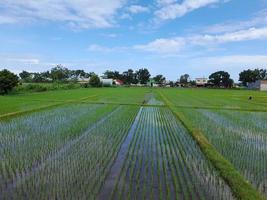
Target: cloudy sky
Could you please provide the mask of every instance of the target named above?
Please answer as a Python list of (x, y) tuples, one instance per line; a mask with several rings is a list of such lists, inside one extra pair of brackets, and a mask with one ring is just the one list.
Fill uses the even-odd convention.
[(239, 72), (244, 69), (260, 67), (267, 68), (267, 0), (38, 0), (0, 0), (0, 69), (7, 68), (17, 73), (23, 70), (34, 71), (44, 71), (59, 63), (71, 69), (82, 68), (89, 72), (93, 71), (100, 74), (106, 70), (116, 70), (123, 71), (129, 68), (137, 69), (145, 66), (151, 71), (152, 75), (161, 74), (165, 75), (168, 79), (175, 80), (183, 73), (189, 73), (192, 78), (199, 77), (206, 77), (212, 72), (219, 70), (225, 70), (231, 73), (232, 77), (237, 81)]

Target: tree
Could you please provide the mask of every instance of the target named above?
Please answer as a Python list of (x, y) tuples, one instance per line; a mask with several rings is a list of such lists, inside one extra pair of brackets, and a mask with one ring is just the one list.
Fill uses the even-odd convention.
[(135, 75), (133, 70), (131, 69), (126, 70), (128, 71), (123, 72), (122, 77), (123, 78), (121, 78), (124, 83), (129, 85), (134, 82)]
[(187, 84), (189, 81), (189, 76), (190, 78), (189, 74), (183, 74), (185, 75), (181, 75), (180, 78), (180, 83), (183, 84)]
[(153, 78), (156, 84), (163, 85), (164, 81), (165, 83), (166, 78), (162, 75), (157, 75)]
[(31, 73), (28, 72), (23, 70), (21, 73), (19, 73), (20, 78), (25, 81), (30, 79), (31, 77)]
[(142, 84), (147, 84), (148, 80), (149, 82), (150, 75), (149, 71), (145, 68), (144, 69), (140, 69), (137, 71), (137, 75), (138, 81)]
[(132, 85), (133, 84), (138, 84), (139, 80), (138, 79), (138, 72), (136, 71), (133, 75)]
[(209, 83), (212, 83), (214, 86), (219, 87), (224, 87), (228, 88), (232, 87), (234, 82), (233, 81), (230, 77), (230, 74), (228, 72), (222, 71), (217, 71), (219, 72), (212, 73), (209, 77)]
[(99, 77), (96, 75), (92, 75), (89, 81), (89, 85), (93, 87), (100, 87), (101, 86), (101, 82)]
[(243, 82), (242, 83), (242, 85), (246, 86), (249, 84), (247, 83), (252, 83), (258, 80), (262, 80), (267, 79), (267, 70), (265, 69), (255, 69), (253, 70), (250, 69), (242, 71), (239, 75), (239, 81)]
[(172, 81), (169, 82), (170, 87), (174, 87), (175, 85), (176, 84)]
[(110, 71), (108, 70), (104, 72), (104, 74), (105, 78), (112, 79), (121, 79), (122, 77), (122, 75), (117, 71)]
[(33, 75), (32, 82), (37, 83), (42, 83), (47, 81), (47, 80), (42, 73), (34, 73)]
[(51, 69), (51, 77), (53, 81), (62, 81), (67, 79), (68, 77), (69, 79), (69, 70), (61, 65), (57, 65), (57, 66)]
[(0, 72), (0, 94), (6, 94), (10, 91), (16, 86), (17, 86), (19, 81), (19, 77), (11, 72), (5, 69), (1, 71)]

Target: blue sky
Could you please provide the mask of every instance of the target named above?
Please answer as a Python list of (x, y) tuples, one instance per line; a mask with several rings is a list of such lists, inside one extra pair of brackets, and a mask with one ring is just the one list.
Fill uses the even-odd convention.
[(181, 74), (186, 73), (190, 74), (191, 78), (206, 77), (211, 73), (218, 70), (224, 70), (229, 72), (235, 80), (238, 80), (238, 73), (244, 69), (260, 67), (267, 68), (267, 0), (121, 0), (13, 0), (0, 0), (0, 68), (6, 68), (16, 73), (23, 70), (34, 71), (45, 71), (59, 63), (71, 69), (83, 69), (89, 72), (93, 71), (101, 75), (106, 70), (116, 70), (123, 71), (129, 68), (137, 69), (143, 67), (148, 68), (152, 75), (162, 74), (171, 80), (176, 80)]

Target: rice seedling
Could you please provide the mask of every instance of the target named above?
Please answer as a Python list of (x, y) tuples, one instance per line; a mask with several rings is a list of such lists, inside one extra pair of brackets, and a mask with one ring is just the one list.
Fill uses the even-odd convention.
[(119, 107), (99, 105), (90, 106), (85, 104), (64, 108), (59, 108), (49, 112), (36, 113), (31, 116), (15, 119), (7, 123), (1, 123), (1, 143), (3, 155), (1, 166), (1, 194), (3, 198), (16, 198), (31, 199), (66, 198), (70, 199), (79, 194), (83, 198), (96, 195), (97, 191), (101, 186), (105, 178), (105, 174), (108, 170), (129, 127), (137, 111), (136, 107)]
[(249, 181), (261, 192), (267, 194), (267, 125), (266, 127), (267, 122), (266, 113), (256, 112), (258, 113), (246, 112), (228, 111), (192, 110), (184, 109), (183, 112), (186, 116), (192, 120), (196, 128), (201, 129), (202, 131), (212, 144), (219, 150), (221, 154), (231, 162), (242, 174)]
[(191, 137), (173, 115), (169, 109), (165, 108), (155, 108), (145, 107), (142, 112), (133, 140), (129, 148), (128, 155), (120, 174), (113, 192), (113, 199), (148, 199), (152, 197), (155, 199), (233, 199), (231, 191), (225, 182), (221, 179), (213, 168), (211, 164), (207, 161), (197, 145)]

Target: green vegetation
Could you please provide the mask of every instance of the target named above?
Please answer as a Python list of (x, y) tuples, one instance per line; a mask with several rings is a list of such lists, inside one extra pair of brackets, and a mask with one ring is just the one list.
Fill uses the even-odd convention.
[(267, 195), (267, 150), (266, 152), (267, 137), (266, 133), (267, 127), (267, 117), (266, 113), (261, 113), (229, 111), (225, 111), (193, 110), (185, 109), (181, 110), (186, 117), (191, 120), (196, 128), (201, 130), (209, 140), (223, 156), (229, 160), (242, 174), (249, 181), (260, 191)]
[(101, 82), (99, 77), (97, 75), (93, 75), (90, 79), (89, 81), (89, 85), (93, 87), (100, 87), (101, 86)]
[[(232, 189), (233, 193), (236, 198), (250, 200), (265, 199), (261, 193), (254, 188), (248, 182), (234, 167), (230, 162), (223, 157), (204, 135), (201, 131), (194, 126), (191, 119), (186, 117), (180, 110), (181, 108), (176, 107), (164, 96), (160, 93), (162, 99), (169, 107), (186, 128), (199, 145), (201, 149), (206, 156), (208, 160), (212, 162), (214, 166), (218, 171), (223, 179), (227, 182)], [(233, 149), (234, 151), (238, 151), (237, 149)]]
[(54, 90), (64, 90), (75, 89), (80, 88), (80, 84), (76, 83), (24, 83), (15, 88), (15, 89), (14, 93), (18, 93), (35, 92), (42, 92)]
[(195, 142), (183, 127), (176, 119), (169, 109), (165, 108), (157, 108), (147, 107), (142, 110), (128, 153), (113, 193), (113, 199), (208, 199), (233, 199), (230, 189), (218, 175), (210, 163), (206, 159)]
[(57, 103), (67, 103), (71, 101), (79, 101), (95, 103), (103, 103), (126, 104), (142, 104), (144, 100), (144, 97), (150, 90), (146, 88), (92, 88), (89, 89), (85, 88), (79, 88), (81, 89), (67, 90), (50, 91), (39, 93), (24, 93), (5, 96), (0, 96), (0, 116), (6, 114), (10, 113), (21, 112), (34, 109), (41, 107), (46, 106)]
[(19, 80), (18, 82), (18, 77), (16, 75), (9, 71), (5, 69), (1, 71), (0, 72), (0, 95), (5, 94), (6, 94), (12, 90), (16, 85), (17, 87)]
[(107, 187), (109, 191), (107, 199), (160, 199), (240, 199), (250, 200), (267, 199), (262, 195), (267, 195), (266, 183), (267, 138), (266, 134), (267, 126), (267, 93), (263, 92), (238, 90), (172, 89), (130, 88), (123, 87), (119, 88), (83, 88), (68, 90), (47, 91), (40, 93), (23, 91), (0, 97), (0, 199), (10, 198), (15, 199), (22, 196), (26, 199), (71, 199), (75, 198), (84, 199), (96, 199)]
[[(246, 90), (236, 90), (214, 89), (169, 89), (158, 89), (169, 101), (173, 105), (182, 108), (201, 108), (214, 109), (216, 110), (221, 109), (238, 110), (261, 111), (267, 111), (267, 93), (265, 92)], [(252, 100), (249, 100), (249, 97), (252, 97)]]
[(75, 198), (90, 199), (95, 197), (103, 183), (104, 180), (124, 138), (136, 114), (137, 108), (123, 106), (117, 107), (106, 105), (91, 105), (84, 104), (75, 106), (58, 108), (53, 111), (33, 114), (27, 117), (18, 118), (8, 122), (1, 123), (1, 142), (2, 142), (1, 155), (5, 155), (2, 159), (0, 172), (2, 178), (0, 184), (0, 196), (16, 199), (24, 195), (28, 199), (51, 199), (64, 198), (71, 199)]

